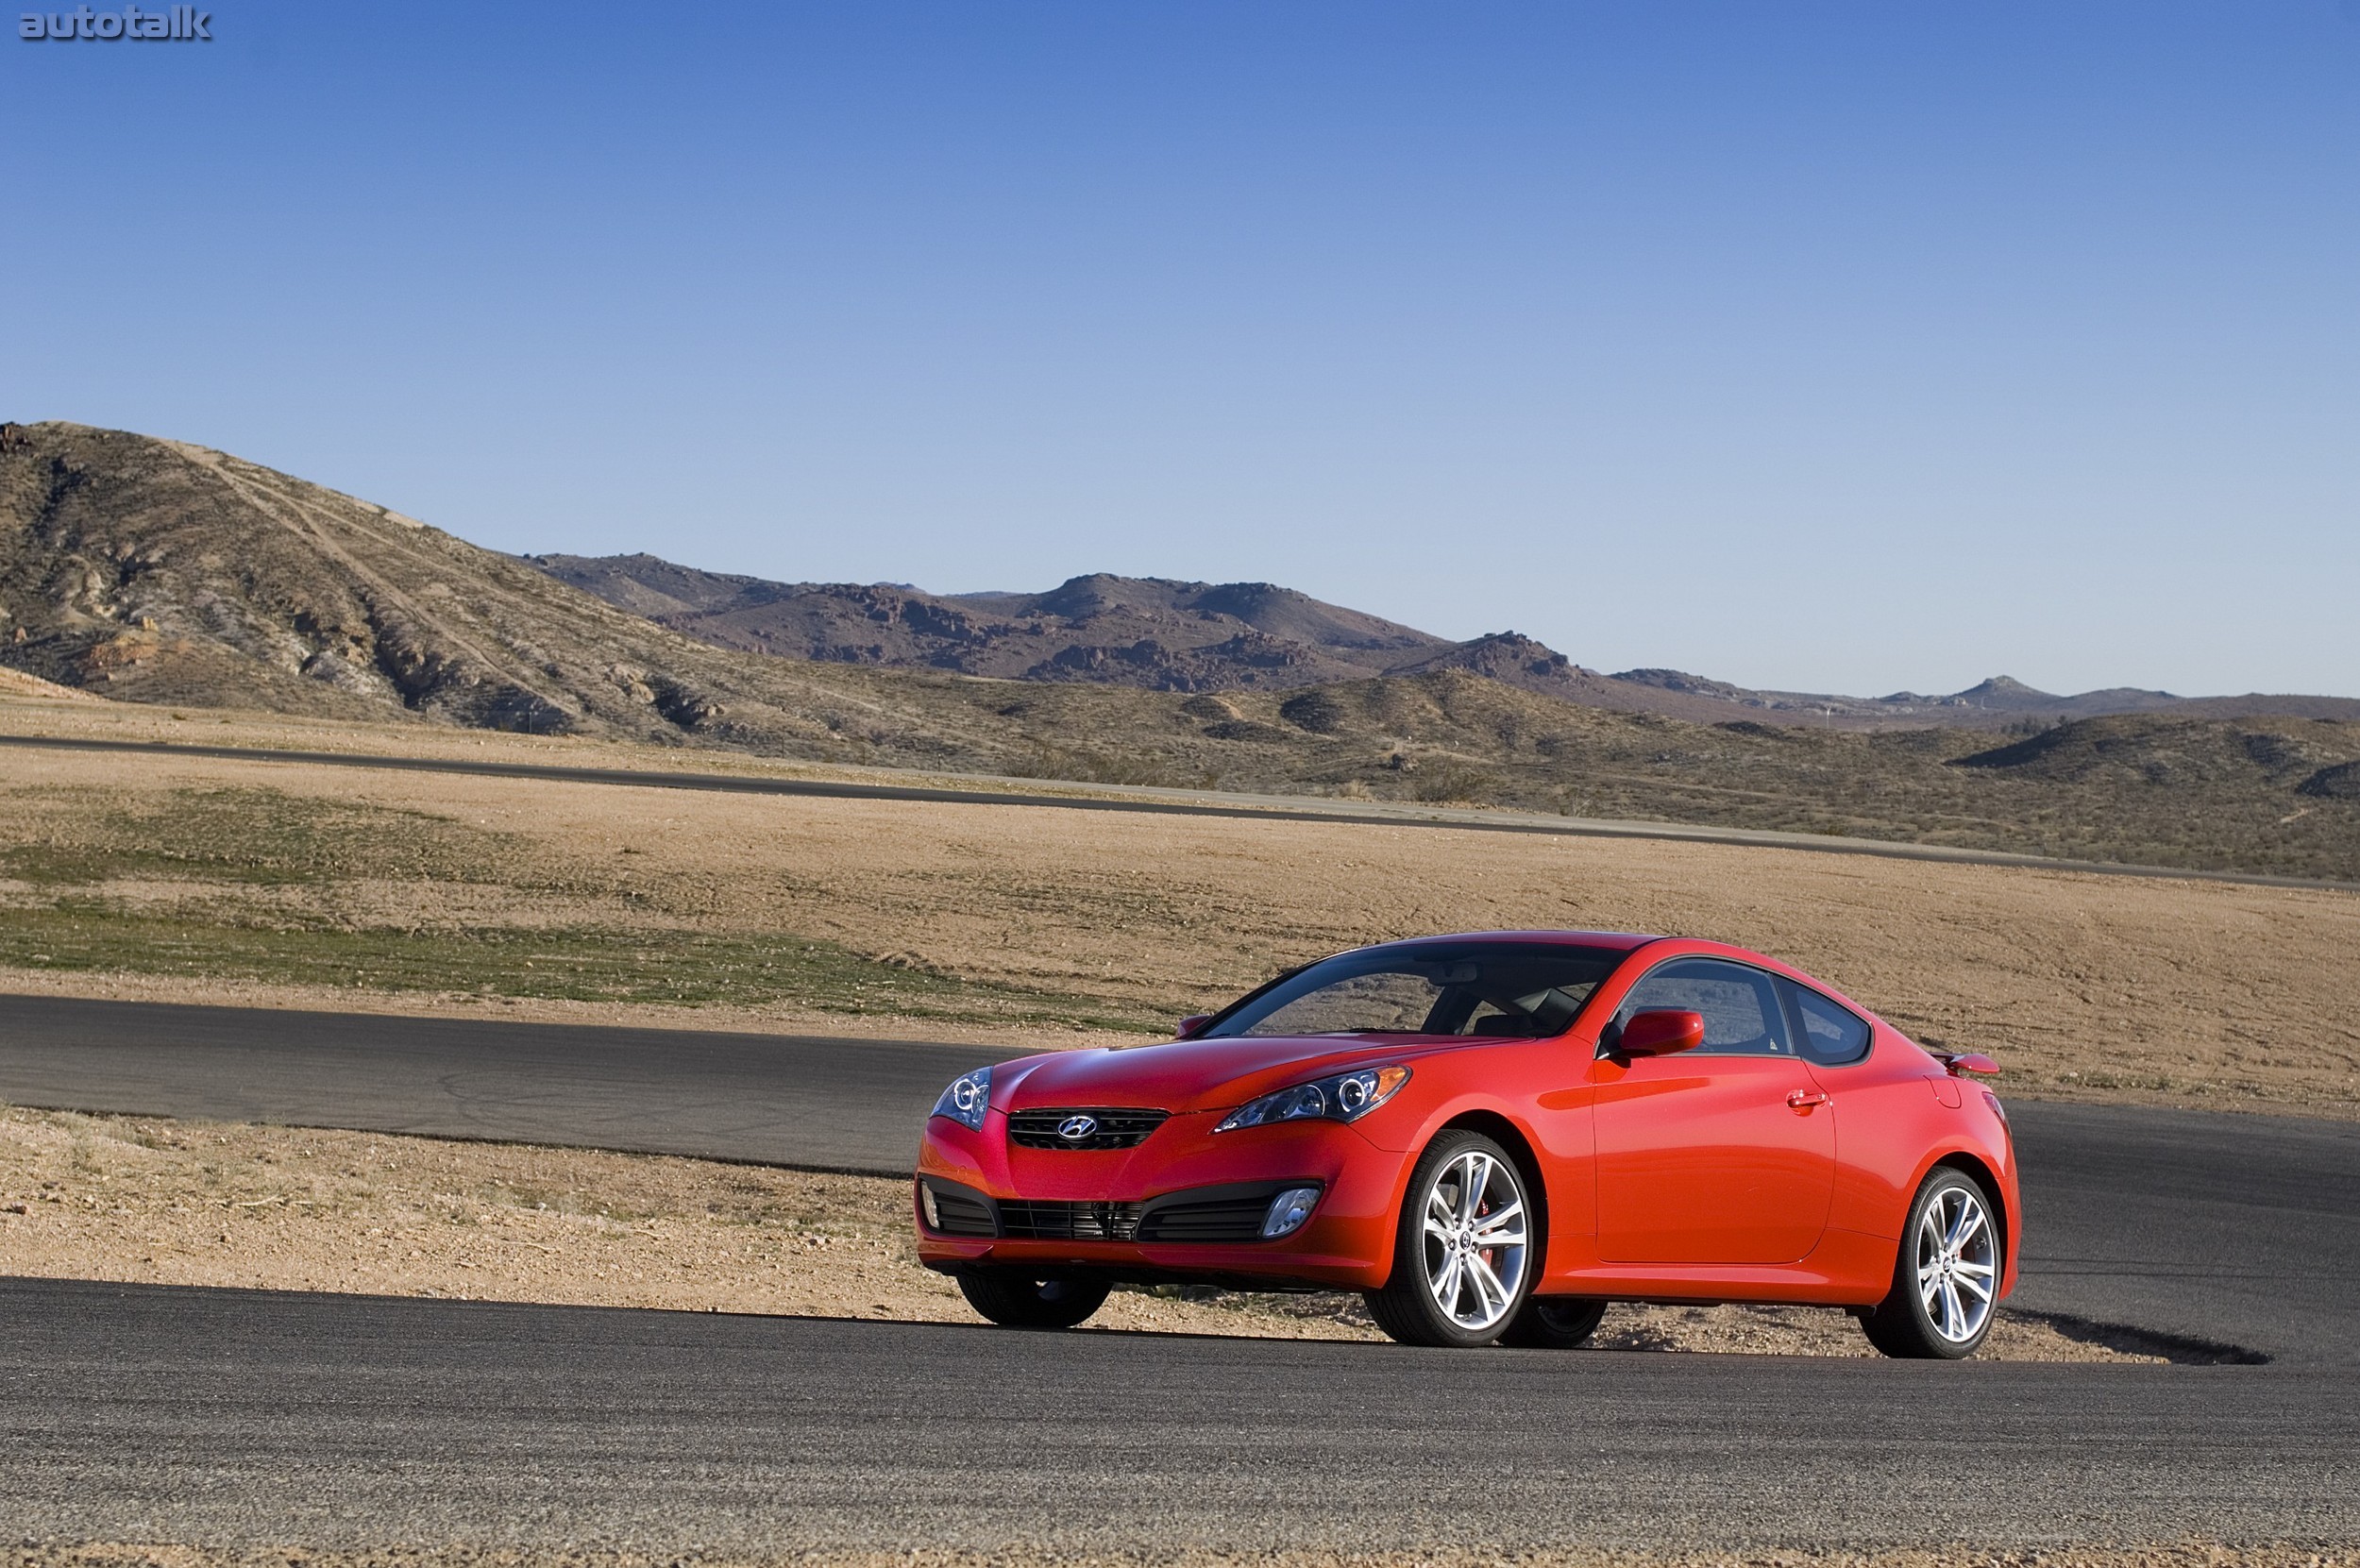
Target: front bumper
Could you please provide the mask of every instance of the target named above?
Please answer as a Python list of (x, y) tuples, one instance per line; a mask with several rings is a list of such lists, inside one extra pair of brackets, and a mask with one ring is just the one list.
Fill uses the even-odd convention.
[[(1123, 1282), (1193, 1282), (1261, 1289), (1375, 1289), (1391, 1271), (1395, 1212), (1406, 1155), (1378, 1149), (1349, 1124), (1312, 1121), (1212, 1134), (1216, 1113), (1174, 1114), (1134, 1149), (1104, 1151), (1028, 1148), (1009, 1141), (1004, 1115), (994, 1108), (978, 1133), (941, 1117), (930, 1120), (921, 1144), (915, 1201), (920, 1262), (941, 1272), (1006, 1265), (1087, 1271)], [(1240, 1235), (1277, 1193), (1290, 1187), (1317, 1187), (1322, 1195), (1309, 1219), (1286, 1237), (1267, 1240)], [(928, 1222), (928, 1189), (932, 1189), (936, 1223)]]

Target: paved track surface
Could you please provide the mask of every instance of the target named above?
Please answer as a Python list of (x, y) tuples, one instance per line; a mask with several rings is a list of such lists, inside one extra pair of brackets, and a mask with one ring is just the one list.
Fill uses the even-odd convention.
[(703, 1316), (0, 1281), (0, 1458), (8, 1476), (0, 1526), (16, 1535), (359, 1544), (394, 1539), (733, 1548), (1034, 1542), (1059, 1546), (1510, 1543), (1853, 1545), (2170, 1540), (2360, 1541), (2360, 1421), (2348, 1387), (2287, 1368), (1958, 1365), (1544, 1352), (1427, 1353), (1388, 1347)]
[(2360, 883), (2053, 858), (2019, 853), (1784, 832), (1391, 804), (1348, 805), (1292, 797), (1139, 786), (1079, 785), (1095, 793), (1071, 795), (994, 790), (980, 777), (973, 787), (885, 784), (711, 772), (680, 772), (152, 742), (0, 734), (0, 748), (178, 755), (235, 761), (464, 774), (551, 782), (794, 797), (869, 800), (1297, 821), (1343, 822), (1567, 836), (1678, 840), (1904, 859), (2273, 886), (2360, 890)]
[[(631, 1546), (1330, 1544), (1872, 1545), (1974, 1542), (2360, 1540), (2360, 1360), (2352, 1350), (2360, 1240), (2360, 1129), (2301, 1121), (2025, 1104), (2014, 1107), (2031, 1204), (2024, 1305), (2257, 1347), (2270, 1366), (2041, 1366), (1510, 1352), (1458, 1355), (1361, 1346), (683, 1315), (0, 1280), (0, 1534), (328, 1543), (437, 1539)], [(968, 1048), (0, 998), (0, 1100), (608, 1145), (856, 1169), (906, 1170), (915, 1120), (951, 1074), (995, 1054)]]
[(942, 1087), (962, 1071), (1018, 1053), (919, 1043), (0, 996), (0, 1102), (46, 1107), (258, 1121), (665, 1153), (874, 1173), (908, 1173), (923, 1121)]
[(2241, 1114), (2212, 1114), (2019, 1102), (2013, 1106), (2027, 1210), (2024, 1271), (2014, 1305), (2257, 1349), (2285, 1361), (2342, 1365), (2360, 1403), (2360, 1125)]

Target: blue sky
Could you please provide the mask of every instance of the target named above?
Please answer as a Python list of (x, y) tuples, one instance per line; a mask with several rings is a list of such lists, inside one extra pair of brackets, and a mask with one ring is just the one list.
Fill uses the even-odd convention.
[(512, 6), (219, 3), (211, 44), (0, 43), (0, 119), (10, 172), (0, 211), (0, 418), (67, 418), (200, 441), (334, 485), (502, 549), (632, 551), (792, 580), (905, 581), (944, 591), (1043, 587), (1085, 570), (1281, 582), (1453, 636), (1514, 627), (1604, 669), (1660, 664), (1788, 689), (1950, 690), (1999, 670), (2053, 689), (2360, 690), (2360, 3), (1718, 4), (921, 3)]

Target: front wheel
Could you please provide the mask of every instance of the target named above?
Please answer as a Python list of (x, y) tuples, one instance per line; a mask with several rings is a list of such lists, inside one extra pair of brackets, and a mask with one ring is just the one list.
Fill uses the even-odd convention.
[(1387, 1335), (1399, 1342), (1441, 1347), (1472, 1347), (1496, 1341), (1523, 1305), (1529, 1286), (1530, 1239), (1534, 1230), (1520, 1173), (1510, 1156), (1494, 1141), (1473, 1132), (1448, 1132), (1427, 1147), (1412, 1171), (1400, 1219), (1394, 1264), (1387, 1286), (1365, 1295), (1373, 1318)]
[(1901, 1358), (1961, 1358), (1974, 1354), (1993, 1324), (2000, 1276), (2000, 1241), (1989, 1197), (1979, 1184), (1957, 1169), (1939, 1168), (1929, 1176), (1913, 1202), (1897, 1256), (1891, 1293), (1861, 1321), (1870, 1341), (1886, 1356)]
[(1003, 1326), (1037, 1329), (1062, 1329), (1076, 1326), (1097, 1311), (1110, 1293), (1107, 1282), (1076, 1275), (1037, 1275), (1025, 1271), (1000, 1268), (964, 1272), (956, 1276), (960, 1290), (972, 1307), (990, 1322)]

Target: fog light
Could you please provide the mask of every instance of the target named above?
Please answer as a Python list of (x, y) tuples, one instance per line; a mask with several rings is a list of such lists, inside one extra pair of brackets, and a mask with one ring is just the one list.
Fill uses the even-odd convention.
[(928, 1229), (939, 1232), (941, 1227), (936, 1197), (931, 1188), (921, 1181), (918, 1184), (921, 1213), (924, 1222)]
[(1281, 1191), (1272, 1202), (1260, 1233), (1265, 1239), (1286, 1236), (1299, 1228), (1308, 1218), (1320, 1197), (1321, 1189), (1313, 1187), (1301, 1187)]

